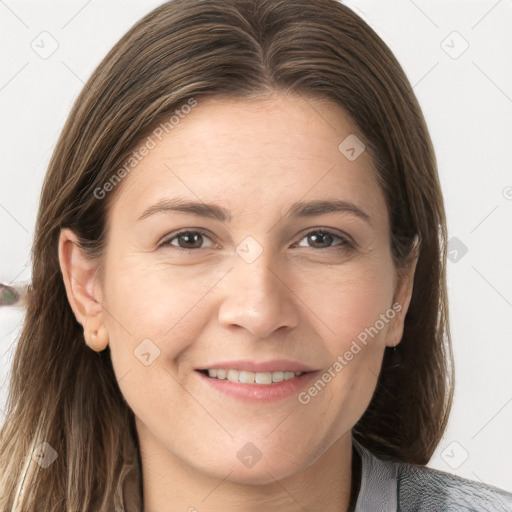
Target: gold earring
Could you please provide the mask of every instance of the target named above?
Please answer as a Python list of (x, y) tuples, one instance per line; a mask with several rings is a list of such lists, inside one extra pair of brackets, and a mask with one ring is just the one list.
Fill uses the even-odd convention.
[(104, 326), (100, 326), (98, 330), (88, 331), (89, 334), (86, 340), (91, 349), (97, 352), (103, 351), (108, 345), (108, 332)]

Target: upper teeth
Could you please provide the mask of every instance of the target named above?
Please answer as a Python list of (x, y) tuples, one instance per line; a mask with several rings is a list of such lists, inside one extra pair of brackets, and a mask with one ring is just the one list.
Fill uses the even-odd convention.
[(246, 384), (250, 384), (254, 383), (259, 384), (270, 384), (294, 378), (294, 377), (302, 375), (303, 372), (280, 371), (272, 372), (254, 372), (231, 369), (208, 369), (208, 376), (219, 379), (226, 379), (232, 382), (238, 382)]

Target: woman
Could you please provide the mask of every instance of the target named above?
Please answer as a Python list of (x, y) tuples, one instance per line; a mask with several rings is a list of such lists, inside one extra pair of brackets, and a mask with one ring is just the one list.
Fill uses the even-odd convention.
[(382, 40), (352, 10), (332, 0), (177, 0), (160, 6), (135, 25), (114, 47), (89, 79), (71, 112), (51, 160), (42, 193), (33, 252), (33, 279), (25, 324), (13, 363), (8, 415), (0, 435), (1, 510), (129, 511), (308, 510), (336, 511), (453, 510), (512, 510), (512, 495), (498, 489), (424, 467), (441, 439), (452, 403), (453, 381), (445, 279), (445, 215), (431, 141), (419, 106), (402, 69)]

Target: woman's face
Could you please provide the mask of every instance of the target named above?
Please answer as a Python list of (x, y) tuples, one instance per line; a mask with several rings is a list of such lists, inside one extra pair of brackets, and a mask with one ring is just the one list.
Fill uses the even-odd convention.
[[(355, 425), (366, 409), (375, 388), (385, 346), (399, 342), (406, 296), (399, 294), (391, 254), (389, 221), (384, 197), (378, 185), (370, 156), (353, 136), (363, 137), (348, 116), (338, 106), (296, 96), (276, 96), (251, 103), (229, 99), (202, 102), (162, 137), (120, 185), (109, 215), (109, 232), (105, 261), (105, 279), (101, 284), (102, 320), (108, 332), (113, 364), (122, 394), (135, 414), (141, 449), (159, 458), (159, 465), (173, 460), (216, 477), (241, 482), (269, 482), (309, 467)], [(241, 377), (265, 382), (283, 379), (286, 371), (311, 371), (283, 382), (246, 384), (208, 377), (199, 369), (245, 370)], [(234, 380), (241, 375), (231, 371), (228, 376)], [(196, 203), (195, 209), (178, 205)]]

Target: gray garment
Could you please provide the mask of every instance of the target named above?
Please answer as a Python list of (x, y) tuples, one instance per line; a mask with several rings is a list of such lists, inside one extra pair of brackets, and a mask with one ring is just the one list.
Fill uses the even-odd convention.
[(430, 468), (396, 461), (386, 461), (379, 458), (353, 439), (354, 446), (361, 457), (361, 485), (356, 505), (355, 512), (512, 512), (512, 494), (490, 485), (481, 483)]

